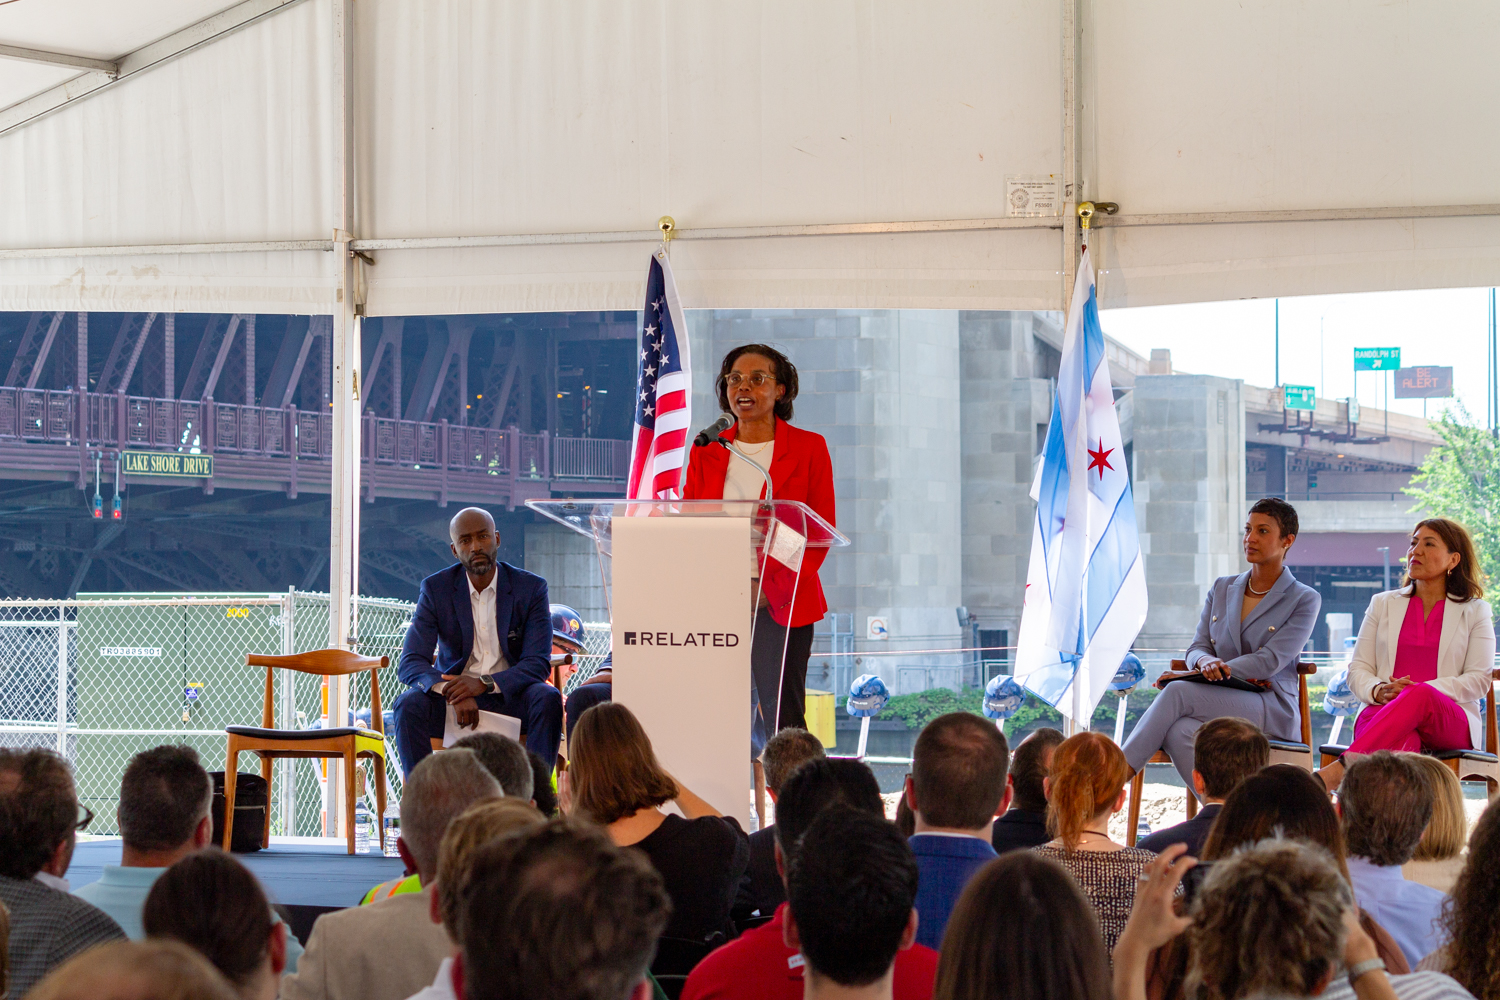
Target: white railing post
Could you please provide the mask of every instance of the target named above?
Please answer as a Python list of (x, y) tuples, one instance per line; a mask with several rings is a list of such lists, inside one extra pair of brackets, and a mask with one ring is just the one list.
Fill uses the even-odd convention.
[(57, 751), (60, 756), (66, 757), (67, 741), (67, 689), (68, 645), (66, 611), (66, 602), (59, 602), (58, 609), (57, 716)]

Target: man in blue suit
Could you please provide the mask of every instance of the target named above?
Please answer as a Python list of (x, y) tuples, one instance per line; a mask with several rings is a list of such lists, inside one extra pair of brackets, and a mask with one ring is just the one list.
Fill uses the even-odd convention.
[(968, 712), (944, 714), (928, 723), (919, 734), (913, 750), (912, 772), (906, 779), (904, 792), (915, 819), (915, 833), (909, 840), (920, 874), (916, 905), (919, 916), (917, 942), (939, 950), (952, 909), (972, 875), (997, 855), (991, 843), (991, 826), (996, 815), (1008, 807), (1012, 792), (1008, 779), (1009, 754), (1006, 739), (994, 723)]
[(480, 709), (519, 718), (526, 733), (526, 745), (550, 767), (556, 761), (562, 726), (562, 696), (549, 682), (552, 630), (547, 583), (541, 578), (497, 560), (498, 536), (490, 513), (472, 506), (459, 512), (450, 523), (451, 550), (460, 563), (423, 579), (413, 620), (404, 640), (398, 677), (408, 688), (394, 704), (396, 738), (404, 773), (408, 773), (431, 752), (431, 740), (443, 738), (447, 706), (453, 705), (459, 726), (476, 726)]

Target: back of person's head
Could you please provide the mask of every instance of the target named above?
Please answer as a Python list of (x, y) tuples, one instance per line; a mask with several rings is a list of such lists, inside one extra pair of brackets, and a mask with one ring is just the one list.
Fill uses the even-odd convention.
[(1062, 732), (1052, 727), (1040, 727), (1024, 739), (1016, 748), (1011, 757), (1009, 772), (1014, 792), (1012, 807), (1026, 811), (1041, 813), (1046, 811), (1047, 803), (1044, 782), (1049, 772), (1051, 756), (1066, 737)]
[(820, 811), (834, 805), (841, 805), (883, 818), (885, 813), (878, 782), (869, 767), (861, 761), (848, 758), (822, 758), (806, 762), (789, 776), (778, 798), (774, 836), (785, 858), (789, 859), (799, 841)]
[(1221, 717), (1209, 721), (1199, 728), (1194, 740), (1194, 768), (1203, 779), (1205, 797), (1219, 799), (1226, 798), (1238, 783), (1268, 765), (1270, 749), (1268, 739), (1259, 727), (1245, 720), (1231, 717)]
[(913, 749), (912, 782), (916, 800), (914, 810), (926, 825), (939, 828), (978, 829), (993, 819), (1006, 791), (1009, 752), (1005, 738), (994, 722), (965, 711), (942, 715), (928, 723), (919, 734)]
[(1351, 890), (1331, 858), (1320, 847), (1272, 837), (1216, 863), (1198, 892), (1191, 911), (1194, 922), (1187, 932), (1191, 953), (1185, 995), (1211, 1000), (1228, 1000), (1257, 995), (1307, 997), (1320, 993), (1341, 957), (1345, 938), (1344, 914), (1353, 904)]
[(590, 708), (579, 718), (569, 742), (571, 759), (568, 776), (574, 807), (595, 822), (606, 825), (643, 809), (657, 806), (676, 798), (676, 783), (660, 765), (644, 728), (628, 708), (616, 702), (604, 702)]
[(435, 879), (438, 849), (443, 835), (449, 824), (475, 802), (485, 799), (503, 797), (503, 791), (496, 780), (471, 751), (450, 749), (429, 756), (418, 763), (406, 778), (400, 804), (402, 840), (411, 854), (424, 884)]
[(552, 770), (535, 751), (527, 751), (527, 757), (531, 767), (533, 779), (531, 800), (545, 817), (550, 818), (558, 813), (558, 801), (553, 782)]
[(1290, 764), (1275, 764), (1245, 779), (1230, 793), (1214, 822), (1201, 853), (1203, 860), (1214, 861), (1225, 858), (1238, 849), (1277, 836), (1310, 842), (1327, 852), (1343, 875), (1347, 876), (1344, 841), (1338, 818), (1322, 786), (1303, 768)]
[(436, 890), (443, 927), (455, 944), (459, 943), (460, 888), (467, 880), (471, 862), (480, 847), (511, 832), (546, 822), (546, 818), (528, 801), (517, 798), (483, 800), (473, 805), (450, 824), (441, 841), (436, 870)]
[(1113, 808), (1130, 775), (1130, 769), (1120, 748), (1109, 738), (1093, 732), (1083, 732), (1068, 738), (1054, 751), (1049, 776), (1048, 830), (1070, 850), (1075, 849), (1081, 840), (1083, 830), (1095, 817)]
[(533, 797), (534, 777), (527, 751), (516, 741), (495, 733), (474, 733), (458, 740), (453, 744), (454, 748), (471, 750), (501, 786), (506, 797), (530, 801)]
[(1444, 762), (1424, 754), (1404, 753), (1400, 755), (1410, 761), (1422, 774), (1432, 792), (1433, 806), (1431, 817), (1414, 852), (1412, 861), (1443, 861), (1458, 857), (1462, 852), (1468, 833), (1468, 822), (1462, 787), (1456, 775)]
[(240, 1000), (230, 984), (202, 955), (177, 941), (114, 941), (87, 949), (54, 970), (26, 994), (26, 1000)]
[(1448, 940), (1445, 972), (1457, 981), (1479, 1000), (1500, 1000), (1500, 929), (1500, 908), (1495, 904), (1500, 898), (1500, 798), (1492, 799), (1480, 817), (1468, 842), (1468, 855), (1442, 915), (1442, 936)]
[(42, 749), (13, 750), (0, 748), (0, 876), (23, 880), (33, 878), (46, 864), (60, 845), (73, 834), (78, 823), (78, 802), (72, 774), (66, 761), (53, 751)]
[(787, 778), (796, 767), (808, 760), (825, 757), (826, 753), (822, 743), (806, 729), (789, 727), (779, 731), (768, 740), (761, 754), (766, 786), (774, 795), (779, 795)]
[(186, 745), (161, 745), (137, 754), (128, 763), (122, 777), (117, 815), (122, 839), (125, 845), (139, 851), (170, 851), (189, 844), (197, 827), (208, 816), (213, 797), (212, 780), (202, 765), (196, 750)]
[(155, 881), (143, 904), (142, 923), (148, 938), (177, 940), (202, 954), (237, 990), (248, 994), (266, 974), (273, 924), (268, 902), (256, 878), (238, 860), (214, 847), (193, 853), (170, 867)]
[(986, 864), (967, 884), (946, 926), (933, 1000), (1092, 1000), (1110, 995), (1110, 966), (1095, 911), (1068, 872), (1056, 863), (1028, 851), (1011, 851)]
[(1411, 859), (1433, 813), (1433, 792), (1422, 772), (1406, 756), (1383, 750), (1367, 755), (1355, 756), (1349, 765), (1339, 789), (1339, 810), (1348, 853), (1382, 867), (1402, 865)]
[(889, 821), (842, 805), (822, 809), (802, 837), (787, 867), (787, 890), (790, 915), (809, 971), (846, 987), (866, 986), (887, 974), (899, 949), (909, 946), (916, 931), (912, 921), (919, 872), (908, 843)]
[(480, 848), (470, 863), (468, 878), (460, 888), (460, 931), (466, 1000), (530, 1000), (539, 996), (572, 1000), (624, 1000), (644, 978), (672, 909), (662, 879), (642, 852), (619, 847), (597, 826), (566, 818), (511, 833)]

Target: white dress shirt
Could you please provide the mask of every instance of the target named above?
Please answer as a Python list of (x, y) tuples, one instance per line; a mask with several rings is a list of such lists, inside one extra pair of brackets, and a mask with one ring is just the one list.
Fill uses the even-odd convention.
[(1436, 925), (1446, 898), (1444, 893), (1425, 885), (1404, 879), (1400, 866), (1381, 867), (1362, 857), (1351, 856), (1346, 859), (1357, 904), (1388, 932), (1402, 950), (1410, 967), (1416, 968), (1419, 962), (1439, 946), (1441, 931)]
[[(471, 579), (465, 574), (469, 590), (474, 628), (473, 645), (462, 675), (480, 678), (508, 669), (509, 664), (501, 650), (496, 617), (496, 602), (498, 569), (483, 591), (476, 589)], [(446, 682), (440, 682), (431, 689), (440, 695), (446, 687)]]
[(458, 1000), (453, 983), (452, 974), (454, 963), (453, 959), (449, 958), (442, 961), (432, 985), (424, 988), (412, 996), (408, 1000)]

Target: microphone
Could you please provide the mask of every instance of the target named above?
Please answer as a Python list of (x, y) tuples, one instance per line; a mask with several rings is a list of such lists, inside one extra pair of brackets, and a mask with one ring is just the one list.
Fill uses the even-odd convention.
[(708, 427), (699, 432), (694, 439), (695, 446), (706, 447), (712, 443), (726, 430), (734, 423), (734, 419), (729, 415), (725, 414)]

